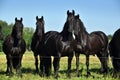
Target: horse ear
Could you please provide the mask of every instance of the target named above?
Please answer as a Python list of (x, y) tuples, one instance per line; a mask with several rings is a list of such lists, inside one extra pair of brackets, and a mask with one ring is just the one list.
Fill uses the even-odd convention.
[(67, 12), (67, 15), (69, 15), (69, 9)]
[(78, 13), (77, 18), (79, 18), (79, 14)]
[(17, 17), (16, 16), (15, 21), (17, 21)]
[(22, 23), (23, 18), (21, 18), (20, 20)]
[(41, 19), (44, 20), (44, 17), (42, 15)]
[(38, 20), (38, 16), (36, 16), (36, 20)]
[(73, 9), (72, 11), (73, 15), (75, 15), (75, 11)]

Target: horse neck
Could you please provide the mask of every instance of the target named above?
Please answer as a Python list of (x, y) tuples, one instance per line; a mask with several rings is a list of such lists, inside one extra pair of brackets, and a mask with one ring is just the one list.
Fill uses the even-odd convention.
[(12, 37), (13, 39), (13, 46), (18, 47), (16, 46), (20, 46), (21, 42), (22, 39), (19, 39)]
[(44, 35), (45, 33), (44, 28), (42, 28), (42, 34), (38, 36), (37, 34), (37, 30), (35, 31), (34, 36), (36, 39), (36, 40), (40, 41)]
[(89, 34), (84, 27), (80, 30), (82, 31), (79, 31), (78, 35), (79, 33), (78, 37), (78, 41), (82, 44), (80, 45), (85, 46), (86, 45), (89, 38)]
[(73, 34), (69, 32), (67, 28), (68, 28), (68, 27), (67, 23), (65, 23), (64, 27), (60, 34), (62, 35), (63, 39), (68, 40), (69, 40), (73, 39), (72, 35)]
[(14, 37), (15, 39), (16, 35), (16, 31), (14, 29), (13, 27), (12, 34), (11, 33), (12, 37)]

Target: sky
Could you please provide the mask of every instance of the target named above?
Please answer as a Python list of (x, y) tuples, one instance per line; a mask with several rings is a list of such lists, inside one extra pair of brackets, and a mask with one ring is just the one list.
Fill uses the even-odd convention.
[(120, 29), (120, 0), (0, 0), (0, 20), (6, 21), (6, 22), (10, 24), (15, 22), (15, 18), (16, 16), (19, 20), (22, 16), (23, 20), (23, 23), (25, 27), (31, 27), (35, 29), (36, 27), (35, 22), (36, 24), (36, 16), (40, 16), (39, 17), (43, 16), (45, 21), (45, 32), (52, 30), (61, 32), (62, 30), (67, 17), (67, 10), (71, 11), (74, 10), (76, 15), (79, 14), (80, 16), (80, 18), (83, 22), (85, 26), (87, 31), (90, 33), (94, 31), (102, 31), (108, 35), (109, 34), (113, 34), (119, 27)]

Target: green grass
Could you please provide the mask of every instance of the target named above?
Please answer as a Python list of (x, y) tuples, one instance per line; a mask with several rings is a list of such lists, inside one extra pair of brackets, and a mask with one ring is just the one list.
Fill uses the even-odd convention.
[[(118, 79), (112, 78), (112, 68), (111, 61), (109, 61), (109, 75), (108, 73), (105, 77), (104, 75), (99, 73), (100, 66), (100, 62), (99, 62), (98, 58), (94, 57), (96, 56), (91, 56), (90, 59), (90, 65), (89, 69), (90, 69), (92, 75), (91, 76), (87, 78), (86, 76), (86, 72), (85, 57), (86, 56), (82, 55), (80, 57), (80, 71), (81, 75), (80, 77), (76, 77), (76, 72), (75, 67), (76, 69), (75, 61), (76, 63), (75, 56), (72, 61), (71, 77), (72, 78), (68, 78), (66, 77), (67, 65), (67, 58), (65, 57), (61, 58), (60, 63), (59, 76), (60, 76), (59, 80), (120, 80)], [(0, 54), (0, 80), (54, 80), (55, 78), (54, 79), (53, 66), (52, 69), (52, 75), (49, 77), (45, 77), (41, 78), (39, 75), (35, 74), (35, 70), (34, 61), (33, 53), (31, 52), (26, 52), (23, 57), (22, 64), (22, 69), (23, 77), (21, 78), (16, 75), (15, 70), (13, 70), (14, 74), (14, 75), (11, 79), (8, 75), (7, 77), (5, 73), (6, 69), (6, 59), (5, 54), (1, 53)]]

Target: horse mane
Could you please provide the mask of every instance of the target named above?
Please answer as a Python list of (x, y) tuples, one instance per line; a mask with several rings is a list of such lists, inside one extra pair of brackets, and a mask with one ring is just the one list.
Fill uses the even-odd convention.
[(79, 26), (81, 30), (82, 31), (87, 32), (83, 22), (82, 21), (79, 17), (79, 14), (77, 17), (79, 21), (80, 26)]
[(63, 29), (60, 34), (61, 34), (64, 40), (68, 40), (70, 36), (68, 35), (72, 34), (71, 35), (73, 34), (68, 31), (68, 22), (65, 22)]
[(13, 37), (15, 37), (16, 32), (15, 28), (15, 24), (14, 24), (11, 35)]

